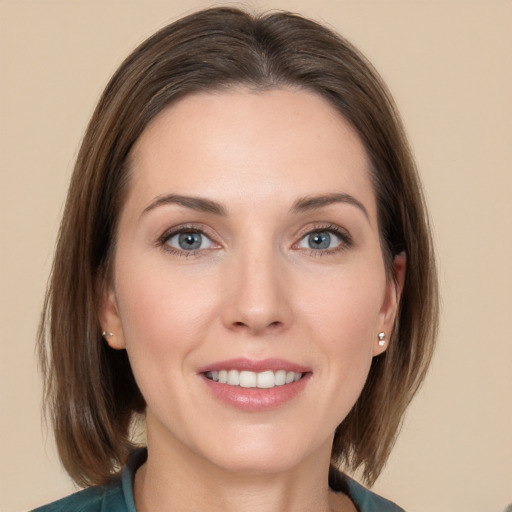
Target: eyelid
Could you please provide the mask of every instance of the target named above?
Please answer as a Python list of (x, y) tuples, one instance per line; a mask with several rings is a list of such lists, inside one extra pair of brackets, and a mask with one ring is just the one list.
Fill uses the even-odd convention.
[[(205, 253), (212, 249), (219, 249), (223, 245), (217, 241), (219, 237), (209, 228), (203, 224), (191, 223), (184, 223), (172, 227), (164, 231), (156, 240), (155, 245), (167, 252), (182, 256), (191, 256)], [(353, 238), (347, 230), (336, 224), (330, 223), (315, 223), (307, 226), (300, 230), (297, 241), (292, 244), (292, 249), (297, 250), (308, 251), (316, 256), (324, 254), (333, 254), (345, 250), (353, 245)], [(192, 232), (199, 233), (209, 239), (214, 247), (186, 251), (171, 246), (166, 243), (173, 237), (184, 232)], [(307, 236), (317, 232), (328, 232), (334, 234), (340, 241), (339, 245), (333, 248), (327, 249), (311, 249), (299, 247), (299, 243)]]
[[(298, 250), (308, 250), (316, 255), (327, 254), (332, 254), (347, 249), (353, 245), (353, 239), (349, 232), (345, 229), (336, 224), (328, 223), (315, 223), (302, 229), (298, 236), (298, 240), (293, 244), (292, 248)], [(305, 237), (317, 232), (326, 232), (334, 234), (340, 241), (340, 243), (337, 247), (329, 249), (311, 249), (299, 247), (299, 244)]]
[[(155, 245), (162, 248), (164, 251), (181, 256), (188, 256), (197, 255), (205, 252), (211, 249), (216, 249), (221, 247), (221, 244), (215, 239), (217, 238), (212, 232), (212, 231), (202, 224), (190, 223), (185, 223), (170, 228), (164, 231), (158, 238)], [(205, 249), (198, 249), (187, 251), (176, 248), (169, 245), (166, 243), (173, 237), (182, 233), (188, 233), (186, 232), (198, 233), (204, 236), (210, 240), (213, 246)]]

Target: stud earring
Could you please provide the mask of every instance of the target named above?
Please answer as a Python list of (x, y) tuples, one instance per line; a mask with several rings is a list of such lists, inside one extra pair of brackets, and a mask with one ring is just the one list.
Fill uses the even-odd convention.
[(379, 332), (378, 335), (379, 343), (378, 341), (379, 346), (384, 346), (386, 342), (385, 340), (386, 336), (384, 332)]
[(102, 335), (104, 338), (108, 335), (109, 337), (113, 337), (113, 333), (112, 332), (108, 332), (104, 331), (103, 330)]

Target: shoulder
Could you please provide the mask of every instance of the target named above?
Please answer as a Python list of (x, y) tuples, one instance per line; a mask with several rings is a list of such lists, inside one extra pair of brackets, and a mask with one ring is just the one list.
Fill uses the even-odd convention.
[(132, 489), (135, 472), (145, 461), (147, 457), (147, 450), (143, 448), (134, 451), (130, 456), (120, 475), (113, 478), (108, 484), (88, 488), (52, 503), (36, 509), (31, 512), (136, 512), (135, 507)]
[(405, 512), (404, 510), (392, 502), (378, 495), (367, 489), (355, 481), (347, 477), (347, 481), (350, 495), (359, 508), (361, 512)]
[(392, 502), (374, 493), (355, 481), (333, 466), (331, 466), (329, 472), (329, 487), (336, 492), (341, 492), (349, 496), (356, 505), (358, 512), (406, 512)]
[(91, 487), (34, 510), (31, 512), (127, 512), (125, 501), (123, 497), (120, 480), (107, 485)]

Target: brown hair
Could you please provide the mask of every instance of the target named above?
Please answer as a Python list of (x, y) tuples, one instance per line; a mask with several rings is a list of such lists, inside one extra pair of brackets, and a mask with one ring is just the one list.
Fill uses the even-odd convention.
[(407, 270), (397, 319), (387, 352), (374, 358), (366, 385), (354, 408), (336, 431), (331, 460), (353, 470), (362, 466), (364, 479), (371, 484), (381, 471), (393, 445), (404, 411), (424, 378), (432, 353), (437, 326), (438, 302), (435, 263), (429, 226), (419, 179), (396, 108), (384, 84), (372, 66), (349, 42), (317, 23), (292, 14), (279, 12), (256, 16), (234, 8), (214, 8), (194, 13), (164, 28), (140, 45), (122, 64), (108, 84), (90, 121), (79, 153), (69, 189), (39, 333), (41, 362), (46, 384), (46, 399), (61, 459), (70, 476), (80, 485), (103, 483), (123, 464), (133, 447), (129, 433), (134, 412), (144, 412), (145, 404), (136, 384), (125, 351), (114, 351), (103, 341), (98, 320), (98, 279), (108, 279), (118, 220), (128, 179), (126, 161), (132, 147), (150, 121), (169, 104), (193, 92), (245, 85), (257, 90), (284, 87), (300, 88), (316, 92), (330, 102), (360, 135), (371, 162), (371, 173), (376, 195), (384, 258), (391, 276), (393, 255), (406, 252)]

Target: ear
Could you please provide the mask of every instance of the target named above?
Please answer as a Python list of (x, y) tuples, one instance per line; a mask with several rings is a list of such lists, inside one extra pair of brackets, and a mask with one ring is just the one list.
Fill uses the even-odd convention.
[[(393, 329), (400, 299), (404, 283), (406, 271), (406, 254), (402, 252), (395, 256), (393, 263), (393, 275), (388, 280), (384, 300), (379, 316), (379, 322), (380, 326), (377, 333), (375, 333), (375, 341), (373, 351), (374, 356), (382, 353), (388, 348), (388, 341), (391, 336)], [(384, 345), (379, 344), (378, 333), (384, 332), (386, 336)]]
[(104, 285), (99, 288), (99, 305), (98, 316), (102, 331), (107, 333), (104, 337), (109, 346), (114, 349), (120, 350), (126, 348), (125, 343), (121, 320), (117, 304), (117, 300), (114, 288), (112, 285)]

